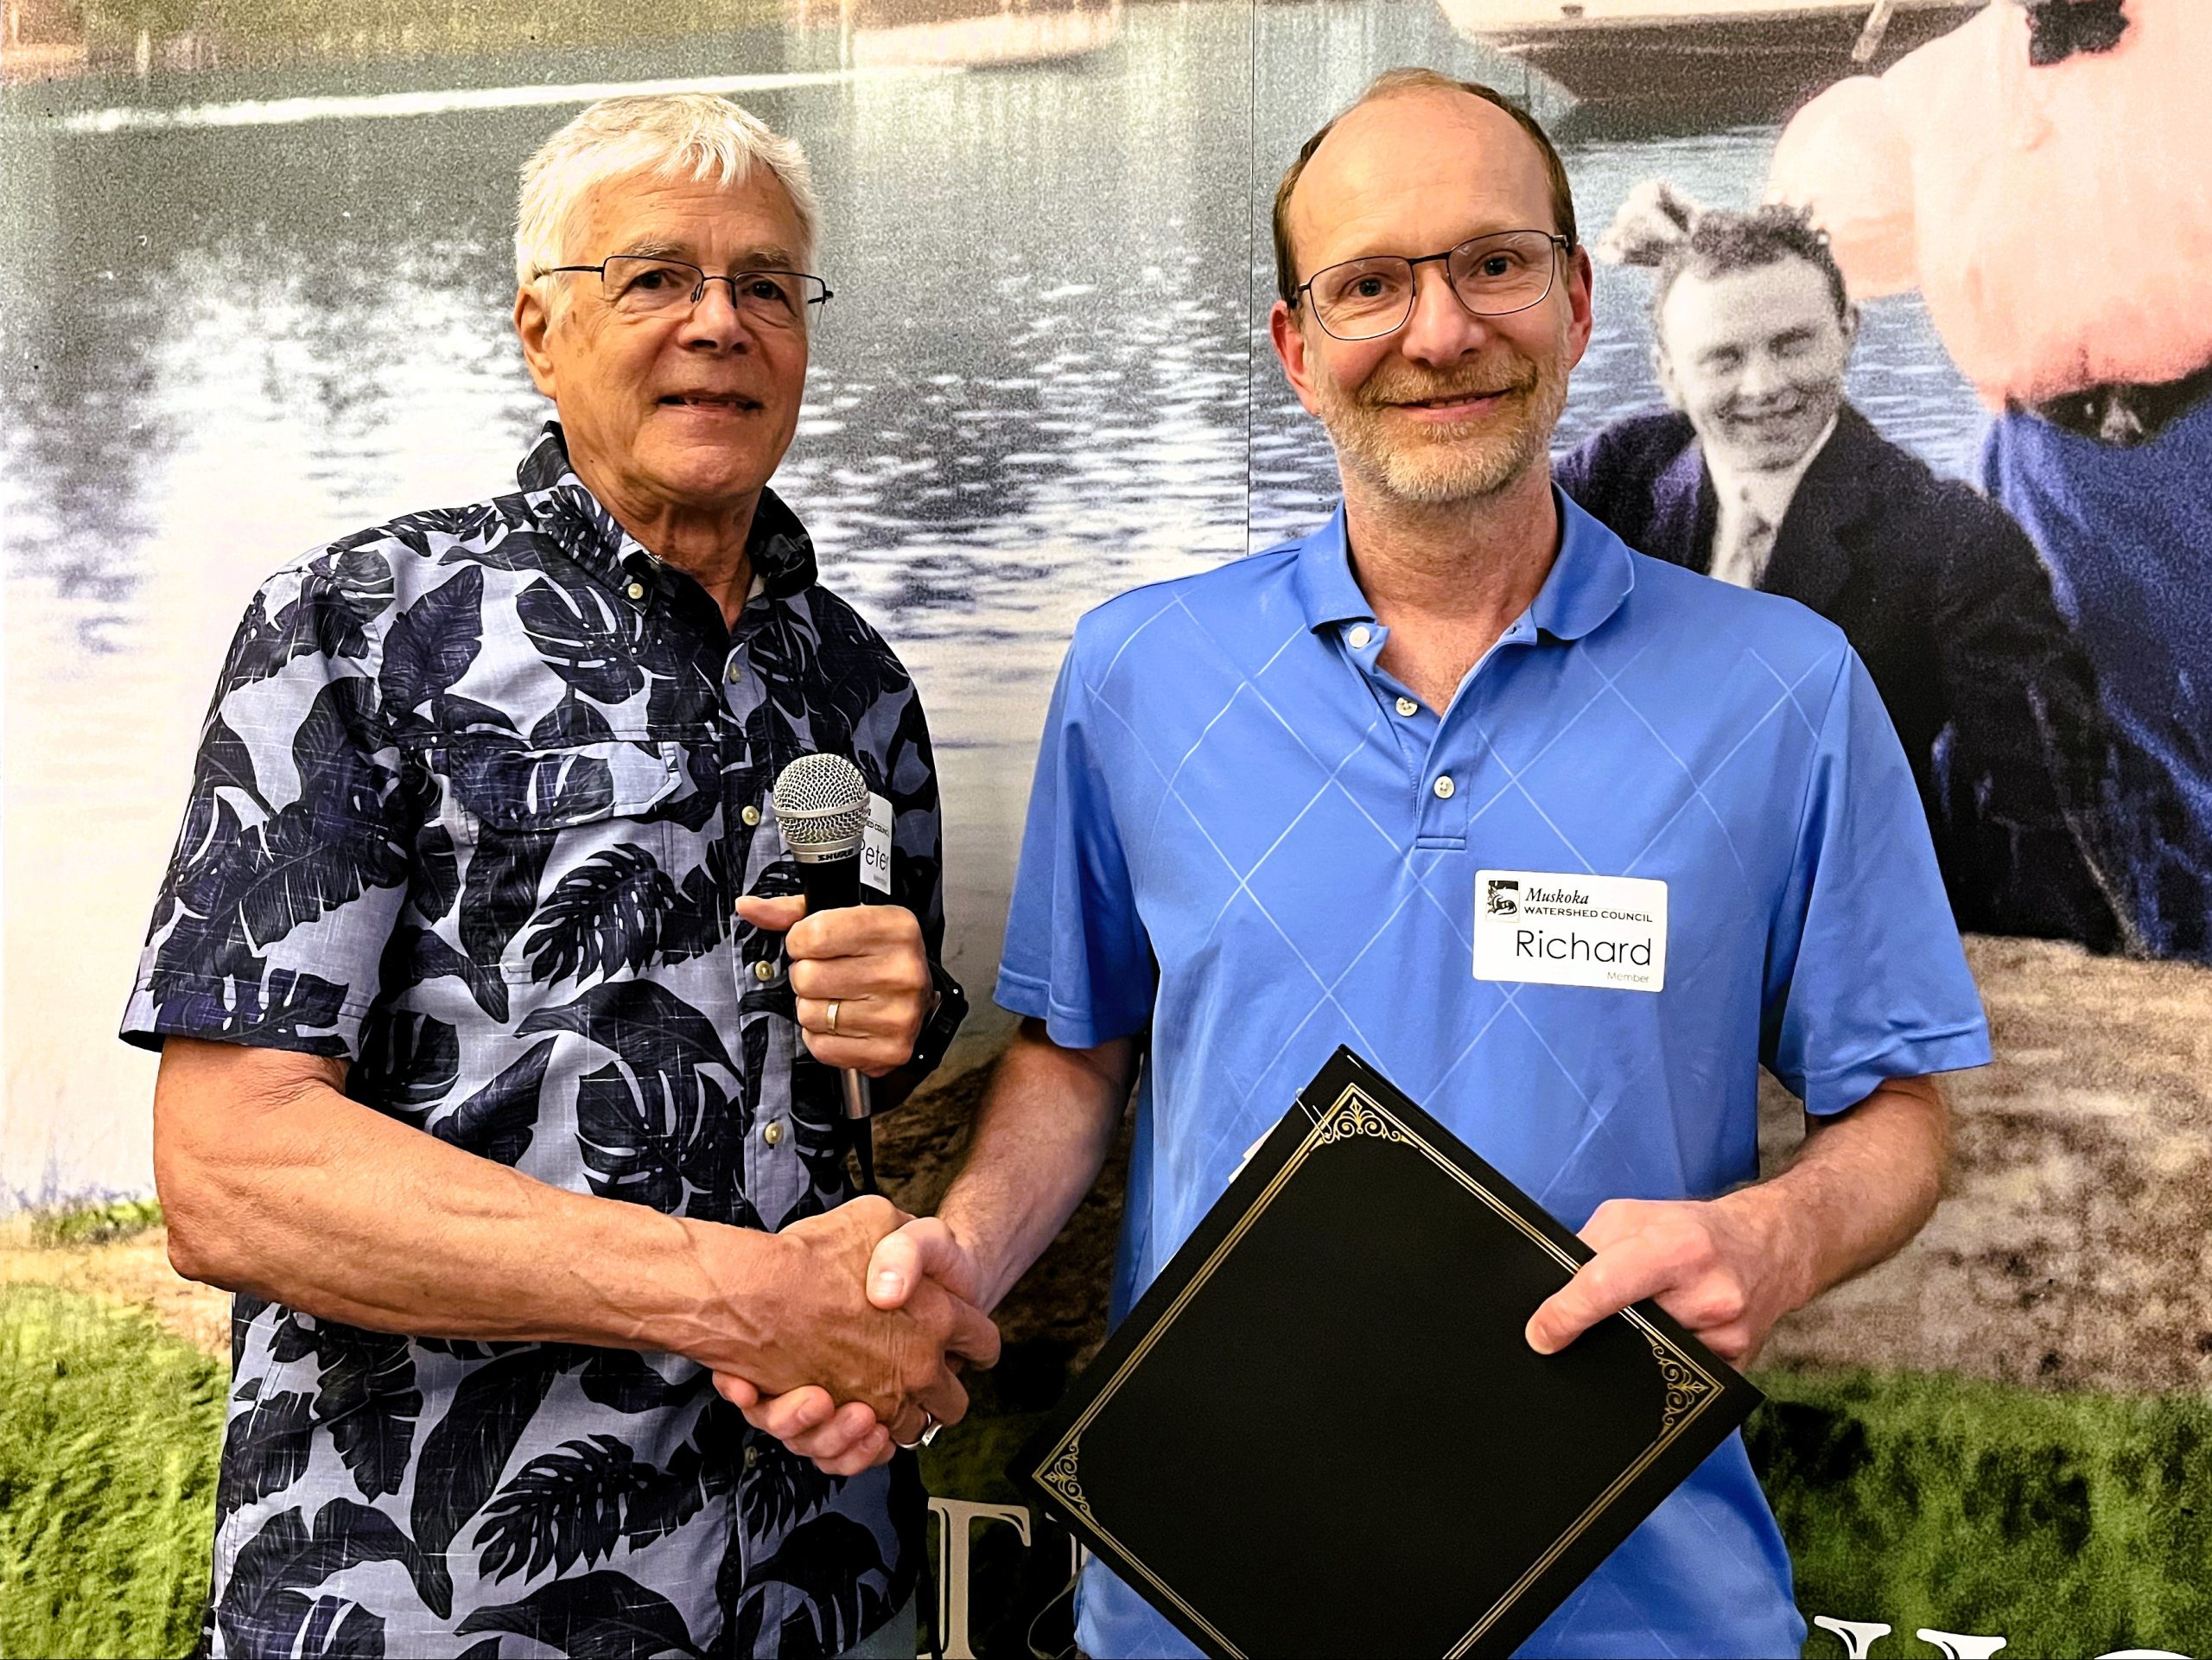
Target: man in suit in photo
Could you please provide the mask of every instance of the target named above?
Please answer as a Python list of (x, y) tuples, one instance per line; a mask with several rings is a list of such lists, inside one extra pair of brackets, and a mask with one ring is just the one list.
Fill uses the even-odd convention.
[(2025, 535), (2002, 509), (1884, 438), (1846, 398), (1843, 384), (1858, 321), (1825, 239), (1796, 210), (1700, 211), (1662, 186), (1632, 197), (1609, 240), (1624, 263), (1653, 264), (1653, 366), (1670, 408), (1622, 418), (1559, 461), (1557, 482), (1636, 549), (1726, 582), (1796, 599), (1838, 625), (1866, 665), (1903, 742), (1922, 796), (1956, 921), (1963, 931), (2070, 939), (2102, 951), (2126, 943), (2103, 841), (2113, 756), (2089, 663), (2054, 601), (2050, 579)]

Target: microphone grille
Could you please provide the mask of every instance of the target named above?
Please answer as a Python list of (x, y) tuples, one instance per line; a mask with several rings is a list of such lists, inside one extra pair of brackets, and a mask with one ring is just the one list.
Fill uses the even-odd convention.
[(855, 843), (867, 828), (868, 792), (865, 779), (851, 760), (836, 754), (815, 753), (801, 756), (785, 767), (773, 785), (772, 798), (784, 841), (794, 849)]

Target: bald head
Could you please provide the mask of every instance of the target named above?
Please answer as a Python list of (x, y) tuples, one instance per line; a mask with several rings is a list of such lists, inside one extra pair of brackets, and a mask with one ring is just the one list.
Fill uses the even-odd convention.
[[(1381, 75), (1352, 105), (1308, 139), (1280, 183), (1274, 206), (1273, 227), (1279, 295), (1287, 304), (1314, 270), (1370, 252), (1423, 253), (1491, 230), (1538, 228), (1577, 239), (1570, 187), (1556, 150), (1535, 119), (1491, 88), (1419, 68), (1405, 68)], [(1420, 221), (1470, 223), (1484, 222), (1419, 246), (1361, 247), (1361, 235)], [(1426, 201), (1433, 210), (1425, 214), (1407, 211)]]

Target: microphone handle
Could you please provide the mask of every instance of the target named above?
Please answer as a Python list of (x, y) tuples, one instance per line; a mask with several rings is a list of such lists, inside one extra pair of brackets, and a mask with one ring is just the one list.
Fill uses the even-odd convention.
[[(857, 846), (851, 855), (814, 862), (795, 861), (810, 914), (861, 904), (861, 861)], [(870, 1119), (873, 1109), (869, 1078), (855, 1069), (839, 1069), (843, 1112), (849, 1134), (860, 1163), (862, 1193), (875, 1193)]]
[(794, 860), (810, 914), (861, 904), (860, 876), (861, 862), (856, 847), (852, 855), (815, 862)]

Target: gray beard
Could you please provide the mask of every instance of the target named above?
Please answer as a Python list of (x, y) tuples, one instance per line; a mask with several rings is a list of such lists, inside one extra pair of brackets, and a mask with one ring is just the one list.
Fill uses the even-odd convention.
[(1527, 417), (1511, 431), (1484, 442), (1395, 446), (1379, 442), (1380, 435), (1355, 423), (1331, 432), (1341, 467), (1376, 493), (1410, 507), (1438, 507), (1477, 501), (1496, 496), (1520, 480), (1547, 450), (1549, 425)]
[(1504, 492), (1548, 459), (1549, 442), (1567, 400), (1566, 376), (1546, 365), (1527, 395), (1517, 423), (1509, 429), (1471, 440), (1393, 444), (1383, 434), (1382, 411), (1351, 398), (1325, 396), (1319, 417), (1331, 438), (1341, 470), (1381, 498), (1410, 507), (1433, 508), (1482, 501)]

